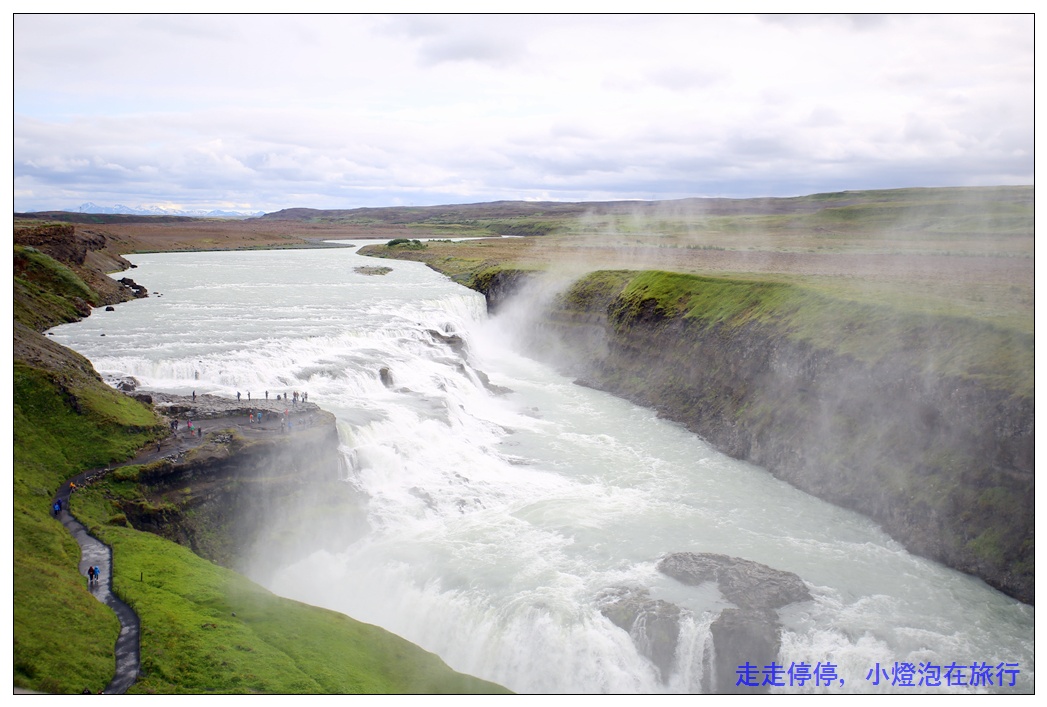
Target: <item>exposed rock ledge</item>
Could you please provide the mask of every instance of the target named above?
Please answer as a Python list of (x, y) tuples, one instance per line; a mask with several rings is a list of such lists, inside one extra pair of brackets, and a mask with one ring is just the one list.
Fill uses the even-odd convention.
[[(164, 441), (161, 450), (141, 466), (137, 479), (141, 496), (120, 503), (128, 525), (171, 539), (224, 566), (259, 577), (294, 558), (302, 547), (316, 547), (312, 538), (341, 537), (360, 523), (353, 491), (347, 482), (334, 416), (311, 403), (294, 405), (282, 400), (234, 400), (208, 395), (187, 396), (138, 391), (136, 397), (150, 397), (157, 411), (179, 422), (179, 434)], [(190, 419), (205, 435), (190, 442), (185, 421)], [(248, 420), (249, 413), (267, 410), (262, 424)]]

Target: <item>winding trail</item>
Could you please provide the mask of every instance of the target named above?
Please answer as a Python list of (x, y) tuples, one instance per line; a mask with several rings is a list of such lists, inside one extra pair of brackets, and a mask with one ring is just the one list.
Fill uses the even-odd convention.
[[(113, 678), (104, 689), (104, 694), (124, 694), (137, 680), (140, 670), (140, 621), (136, 612), (112, 592), (112, 548), (90, 534), (86, 527), (75, 518), (69, 509), (70, 499), (76, 488), (85, 486), (116, 468), (148, 463), (164, 457), (181, 455), (206, 441), (205, 437), (190, 433), (184, 427), (165, 438), (159, 445), (143, 447), (134, 458), (121, 464), (88, 470), (77, 475), (62, 484), (52, 502), (61, 505), (57, 518), (79, 544), (82, 554), (77, 568), (86, 580), (89, 567), (99, 567), (99, 578), (94, 582), (87, 581), (88, 591), (97, 599), (111, 608), (118, 618), (121, 628), (115, 646), (115, 670)], [(176, 419), (193, 419), (194, 430), (206, 432), (233, 426), (251, 435), (286, 433), (281, 426), (279, 410), (287, 403), (265, 401), (239, 402), (206, 395), (191, 397), (156, 393), (157, 403), (179, 405)], [(319, 409), (314, 403), (297, 403), (285, 418), (294, 421)], [(247, 410), (255, 411), (260, 409), (272, 414), (267, 424), (250, 423)], [(161, 415), (166, 411), (157, 406)]]
[(104, 694), (123, 694), (137, 680), (140, 664), (140, 621), (135, 612), (112, 592), (111, 582), (112, 574), (112, 553), (111, 548), (92, 536), (83, 524), (76, 520), (68, 510), (70, 486), (68, 481), (55, 498), (63, 503), (58, 518), (77, 541), (81, 549), (79, 571), (86, 576), (89, 567), (95, 566), (99, 567), (99, 580), (88, 583), (88, 589), (94, 597), (111, 608), (119, 620), (121, 628), (115, 646), (116, 669), (112, 679), (104, 689)]

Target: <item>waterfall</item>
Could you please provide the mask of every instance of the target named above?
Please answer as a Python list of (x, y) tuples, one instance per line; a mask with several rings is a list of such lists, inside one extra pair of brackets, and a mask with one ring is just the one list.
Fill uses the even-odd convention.
[[(144, 387), (173, 392), (257, 397), (301, 391), (337, 417), (351, 485), (359, 493), (369, 532), (328, 543), (261, 581), (279, 594), (332, 609), (386, 628), (438, 654), (452, 667), (526, 693), (702, 692), (717, 689), (709, 667), (715, 656), (709, 626), (728, 603), (713, 585), (688, 587), (658, 571), (657, 560), (671, 552), (712, 552), (741, 557), (800, 575), (814, 599), (782, 608), (779, 663), (833, 663), (846, 679), (845, 687), (785, 686), (775, 692), (903, 692), (907, 689), (866, 679), (873, 669), (897, 664), (1018, 663), (1021, 677), (1012, 691), (1033, 691), (1033, 611), (972, 578), (906, 552), (867, 519), (801, 493), (757, 467), (725, 457), (686, 430), (629, 403), (581, 386), (517, 351), (509, 334), (521, 326), (510, 319), (488, 320), (483, 298), (416, 263), (387, 262), (393, 271), (381, 276), (356, 273), (353, 267), (375, 261), (343, 249), (137, 255), (135, 279), (157, 295), (52, 330), (55, 340), (85, 354), (105, 377), (135, 376)], [(650, 658), (661, 650), (647, 624), (629, 632), (603, 613), (614, 592), (639, 592), (680, 612), (666, 671)], [(944, 686), (938, 692), (997, 691), (993, 688)]]

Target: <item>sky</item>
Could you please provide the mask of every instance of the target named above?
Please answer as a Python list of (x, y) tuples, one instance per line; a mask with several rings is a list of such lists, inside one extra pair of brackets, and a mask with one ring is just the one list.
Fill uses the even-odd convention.
[(256, 212), (298, 207), (329, 209), (518, 200), (586, 201), (800, 195), (831, 191), (909, 187), (1033, 184), (1034, 161), (1034, 23), (1032, 15), (882, 15), (564, 14), (122, 15), (13, 15), (13, 196), (15, 212), (78, 208), (82, 203)]

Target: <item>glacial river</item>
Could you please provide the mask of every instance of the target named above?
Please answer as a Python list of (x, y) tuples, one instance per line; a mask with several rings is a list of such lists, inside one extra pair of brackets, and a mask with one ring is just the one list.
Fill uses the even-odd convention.
[[(524, 693), (630, 693), (699, 692), (717, 689), (706, 666), (712, 646), (709, 627), (726, 602), (712, 585), (691, 588), (657, 572), (656, 563), (668, 552), (714, 552), (741, 557), (800, 575), (814, 599), (783, 608), (780, 665), (832, 664), (843, 685), (774, 685), (772, 692), (886, 692), (910, 694), (1034, 691), (1034, 611), (972, 578), (907, 552), (869, 520), (795, 490), (760, 468), (721, 455), (697, 436), (637, 406), (582, 386), (518, 352), (521, 328), (511, 315), (488, 318), (482, 297), (417, 263), (369, 259), (344, 249), (131, 255), (138, 268), (128, 274), (154, 294), (51, 331), (55, 340), (86, 355), (103, 376), (135, 376), (144, 387), (179, 393), (262, 396), (298, 390), (337, 417), (349, 483), (365, 502), (367, 533), (349, 532), (276, 572), (254, 577), (280, 595), (328, 608), (386, 628), (439, 655), (452, 667)], [(663, 677), (629, 636), (601, 613), (610, 589), (638, 587), (683, 609), (677, 648), (669, 674)], [(429, 333), (460, 336), (467, 348), (458, 352)], [(391, 266), (386, 275), (358, 274), (359, 266)], [(512, 392), (496, 394), (483, 385), (481, 374)]]

